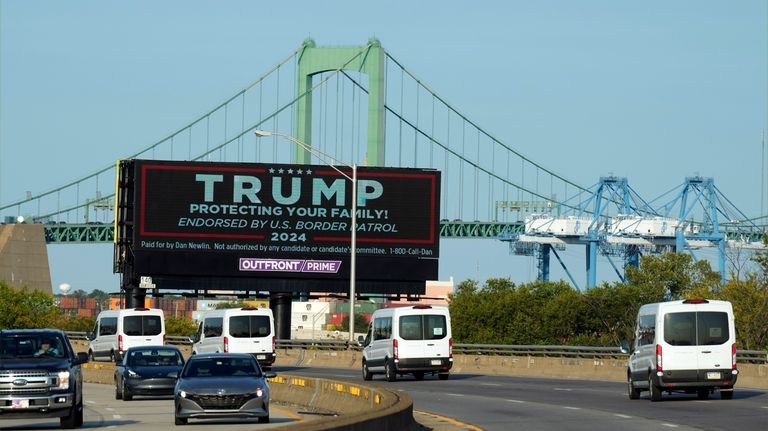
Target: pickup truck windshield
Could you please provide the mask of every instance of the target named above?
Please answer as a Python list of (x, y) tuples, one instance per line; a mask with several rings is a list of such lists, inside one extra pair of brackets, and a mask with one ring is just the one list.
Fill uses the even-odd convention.
[(39, 358), (43, 359), (48, 358), (65, 358), (65, 351), (63, 343), (60, 337), (48, 335), (31, 335), (27, 336), (16, 336), (0, 338), (0, 359)]

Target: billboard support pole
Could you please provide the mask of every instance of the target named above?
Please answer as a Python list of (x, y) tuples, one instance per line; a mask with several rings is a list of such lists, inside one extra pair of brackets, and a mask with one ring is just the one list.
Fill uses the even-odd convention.
[[(349, 322), (349, 343), (353, 344), (356, 342), (354, 338), (354, 308), (356, 292), (356, 242), (357, 220), (357, 165), (354, 163), (351, 165), (341, 162), (332, 156), (301, 141), (297, 138), (293, 136), (279, 132), (259, 130), (254, 131), (257, 138), (273, 136), (271, 135), (282, 137), (294, 143), (310, 153), (316, 156), (323, 162), (351, 182), (352, 195), (351, 210), (350, 260), (350, 271), (349, 294), (350, 311)], [(340, 170), (336, 165), (342, 165), (351, 168), (352, 172), (352, 177)], [(330, 161), (336, 164), (328, 163)]]

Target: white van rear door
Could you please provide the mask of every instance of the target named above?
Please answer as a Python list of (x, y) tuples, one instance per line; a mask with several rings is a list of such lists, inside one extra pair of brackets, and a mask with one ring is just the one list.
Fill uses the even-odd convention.
[(230, 337), (229, 344), (230, 352), (247, 353), (273, 353), (272, 320), (268, 315), (243, 314), (245, 315), (234, 315), (229, 317), (229, 333)]
[(414, 314), (400, 316), (399, 321), (399, 334), (400, 338), (399, 355), (402, 358), (447, 358), (449, 355), (449, 343), (448, 326), (449, 322), (447, 318), (444, 314)]
[[(731, 369), (732, 353), (732, 343), (729, 341), (734, 337), (730, 334), (729, 315), (726, 311), (714, 311), (701, 311), (697, 313), (698, 357), (698, 368), (704, 370)], [(721, 373), (713, 372), (706, 376), (707, 379), (718, 380), (722, 378)]]

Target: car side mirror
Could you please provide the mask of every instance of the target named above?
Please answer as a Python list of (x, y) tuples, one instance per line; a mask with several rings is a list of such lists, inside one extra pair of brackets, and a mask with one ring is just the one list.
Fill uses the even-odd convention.
[(622, 354), (629, 354), (629, 345), (628, 340), (624, 339), (622, 339), (620, 343), (620, 350)]
[(188, 339), (191, 344), (193, 344), (199, 341), (199, 339), (197, 335), (195, 334), (196, 335), (192, 335), (188, 336)]
[(277, 377), (277, 373), (273, 372), (269, 371), (271, 372), (265, 372), (264, 375), (265, 378), (269, 379)]
[(361, 335), (359, 335), (357, 340), (358, 346), (363, 347), (365, 344), (365, 338)]
[(78, 352), (75, 357), (74, 364), (75, 365), (83, 364), (88, 362), (89, 361), (89, 357), (87, 353), (83, 352)]
[(178, 371), (175, 371), (168, 373), (168, 375), (167, 375), (169, 378), (178, 379), (179, 375), (179, 373)]

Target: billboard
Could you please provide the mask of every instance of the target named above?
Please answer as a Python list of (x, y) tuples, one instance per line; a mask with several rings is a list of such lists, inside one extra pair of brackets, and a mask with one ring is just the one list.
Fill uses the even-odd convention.
[[(118, 199), (129, 197), (131, 205), (118, 205), (118, 210), (131, 213), (117, 219), (131, 225), (130, 234), (132, 265), (135, 274), (152, 277), (158, 286), (179, 288), (215, 281), (219, 289), (257, 283), (262, 290), (321, 291), (345, 290), (349, 279), (352, 195), (352, 168), (311, 165), (130, 160), (121, 162), (121, 170), (129, 170), (130, 190), (118, 191)], [(398, 283), (413, 284), (436, 278), (439, 253), (439, 213), (440, 173), (435, 170), (400, 168), (358, 167), (357, 172), (356, 270), (359, 292), (371, 291), (387, 293)]]

